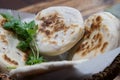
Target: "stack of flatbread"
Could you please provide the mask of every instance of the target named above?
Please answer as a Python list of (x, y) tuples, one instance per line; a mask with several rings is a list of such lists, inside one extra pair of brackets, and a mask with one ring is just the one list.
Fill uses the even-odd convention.
[[(70, 7), (59, 6), (57, 7), (51, 7), (43, 10), (39, 12), (36, 16), (34, 20), (35, 20), (38, 27), (36, 38), (36, 42), (40, 51), (41, 55), (50, 56), (61, 56), (61, 54), (65, 54), (65, 52), (71, 49), (80, 40), (82, 40), (74, 53), (72, 53), (73, 55), (72, 57), (72, 61), (63, 61), (47, 62), (39, 64), (33, 65), (26, 65), (25, 63), (27, 54), (23, 52), (16, 48), (17, 44), (19, 41), (13, 34), (13, 33), (4, 29), (2, 25), (4, 24), (5, 20), (1, 15), (0, 18), (0, 67), (2, 72), (9, 71), (10, 71), (10, 75), (14, 76), (27, 75), (31, 75), (37, 73), (41, 73), (58, 68), (59, 68), (67, 66), (72, 66), (77, 63), (81, 63), (82, 62), (93, 58), (100, 54), (103, 54), (118, 47), (119, 42), (120, 38), (120, 21), (114, 16), (110, 13), (106, 12), (102, 12), (94, 14), (89, 17), (84, 22), (80, 12), (79, 11), (75, 9)], [(10, 69), (10, 70), (6, 67), (14, 67), (17, 69)]]

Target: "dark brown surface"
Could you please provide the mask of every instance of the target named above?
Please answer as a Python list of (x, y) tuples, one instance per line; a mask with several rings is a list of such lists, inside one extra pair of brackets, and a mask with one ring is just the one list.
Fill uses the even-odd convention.
[(32, 4), (35, 4), (41, 2), (45, 1), (44, 2), (49, 0), (0, 0), (0, 8), (14, 9), (17, 9), (28, 6)]

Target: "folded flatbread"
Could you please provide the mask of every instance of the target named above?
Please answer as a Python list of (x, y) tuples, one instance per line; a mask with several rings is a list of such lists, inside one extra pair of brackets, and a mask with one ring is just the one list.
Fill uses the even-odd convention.
[(11, 68), (9, 67), (13, 68), (14, 66), (14, 68), (22, 66), (26, 65), (25, 64), (26, 56), (27, 55), (16, 48), (16, 47), (19, 41), (18, 40), (13, 34), (13, 33), (9, 31), (4, 29), (3, 27), (3, 23), (6, 21), (0, 14), (0, 69), (1, 67), (0, 71), (10, 70), (7, 68)]
[(37, 43), (40, 50), (42, 54), (52, 56), (61, 54), (65, 52), (71, 48), (82, 38), (84, 31), (83, 23), (83, 19), (80, 12), (79, 11), (75, 9), (70, 7), (59, 6), (57, 7), (50, 7), (39, 12), (36, 17), (36, 20), (39, 26), (36, 41), (37, 39)]
[(92, 15), (87, 19), (86, 20), (84, 24), (85, 28), (85, 34), (83, 40), (83, 41), (78, 48), (74, 54), (73, 58), (71, 59), (74, 60), (86, 59), (90, 59), (98, 55), (116, 48), (117, 46), (118, 48), (120, 33), (119, 34), (120, 27), (120, 23), (118, 19), (110, 13), (106, 12), (99, 12), (101, 13), (97, 13)]

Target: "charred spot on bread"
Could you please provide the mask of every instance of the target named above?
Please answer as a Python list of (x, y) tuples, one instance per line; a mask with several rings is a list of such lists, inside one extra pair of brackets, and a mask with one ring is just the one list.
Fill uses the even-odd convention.
[(3, 58), (4, 60), (9, 63), (17, 66), (19, 64), (14, 60), (13, 60), (10, 58), (5, 54), (4, 53)]
[[(96, 50), (101, 47), (103, 39), (102, 34), (99, 32), (97, 32), (97, 35), (96, 33), (93, 37), (90, 35), (94, 34), (95, 31), (100, 31), (101, 26), (102, 18), (101, 16), (94, 16), (97, 18), (92, 19), (92, 22), (90, 26), (91, 27), (85, 26), (85, 32), (84, 37), (83, 35), (84, 40), (88, 40), (88, 42), (83, 41), (80, 45), (80, 46), (76, 51), (78, 54), (80, 52), (82, 57), (83, 57), (90, 53), (91, 51)], [(90, 21), (88, 18), (87, 22)], [(98, 42), (97, 44), (95, 43)]]
[(101, 51), (103, 54), (108, 44), (108, 42), (104, 42), (102, 48), (101, 46)]
[(61, 16), (56, 12), (56, 13), (50, 15), (46, 17), (42, 17), (40, 20), (42, 21), (41, 25), (39, 25), (39, 32), (43, 33), (44, 34), (49, 37), (50, 36), (54, 35), (52, 34), (59, 31), (63, 31), (66, 32), (69, 28), (70, 27), (66, 26)]
[(5, 18), (1, 17), (1, 16), (0, 14), (1, 19), (0, 17), (0, 26), (3, 26), (6, 21), (7, 23), (7, 20)]
[(57, 42), (55, 41), (49, 41), (49, 43), (53, 44), (57, 44)]
[(94, 18), (93, 21), (91, 25), (91, 31), (93, 31), (97, 29), (100, 29), (101, 25), (100, 27), (102, 21), (102, 17), (101, 16), (97, 16), (95, 20)]
[(0, 35), (0, 41), (1, 41), (6, 44), (8, 44), (8, 40), (7, 42), (6, 37), (5, 35)]
[(0, 25), (3, 26), (6, 21), (7, 23), (7, 20), (5, 19), (1, 20), (0, 21)]

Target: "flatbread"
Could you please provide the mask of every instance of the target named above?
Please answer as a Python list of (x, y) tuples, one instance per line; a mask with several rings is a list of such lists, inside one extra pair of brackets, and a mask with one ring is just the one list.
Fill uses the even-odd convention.
[(41, 52), (41, 54), (52, 56), (58, 55), (63, 53), (70, 49), (71, 48), (80, 40), (83, 35), (84, 32), (83, 19), (80, 12), (79, 11), (75, 9), (70, 7), (58, 6), (56, 7), (50, 7), (39, 12), (36, 17), (36, 22), (38, 23), (38, 27), (39, 26), (36, 40), (39, 48)]
[(97, 13), (92, 15), (87, 19), (85, 21), (85, 25), (84, 23), (85, 29), (85, 35), (83, 39), (83, 41), (80, 45), (76, 52), (75, 52), (73, 57), (72, 60), (88, 59), (94, 58), (96, 56), (100, 54), (102, 54), (116, 48), (117, 47), (118, 47), (119, 38), (120, 34), (119, 35), (120, 24), (119, 20), (114, 16), (110, 13), (106, 12), (99, 12), (101, 13)]
[(19, 42), (17, 38), (16, 40), (16, 38), (13, 34), (12, 32), (5, 30), (2, 26), (5, 21), (5, 20), (1, 15), (0, 17), (0, 68), (3, 70), (0, 70), (0, 71), (7, 70), (8, 70), (9, 67), (15, 68), (20, 66), (24, 66), (25, 64), (26, 57), (25, 53), (24, 53), (16, 48), (16, 47)]

